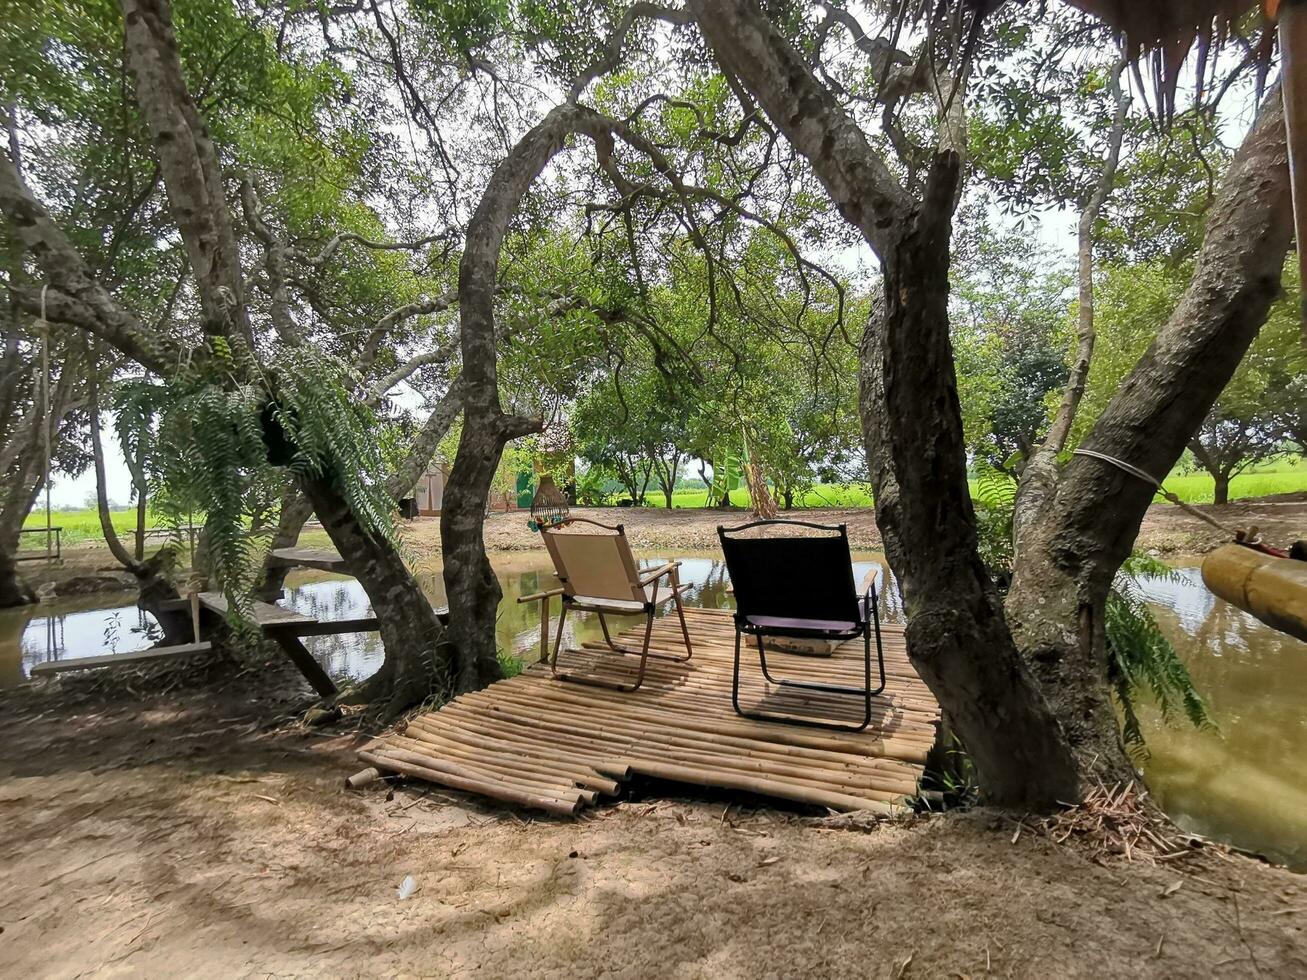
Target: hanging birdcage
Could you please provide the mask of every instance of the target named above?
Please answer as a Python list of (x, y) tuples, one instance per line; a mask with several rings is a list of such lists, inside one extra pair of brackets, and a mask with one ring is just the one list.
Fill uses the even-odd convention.
[(556, 485), (550, 475), (546, 474), (540, 477), (531, 505), (531, 530), (555, 527), (564, 524), (569, 520), (570, 510), (566, 496)]

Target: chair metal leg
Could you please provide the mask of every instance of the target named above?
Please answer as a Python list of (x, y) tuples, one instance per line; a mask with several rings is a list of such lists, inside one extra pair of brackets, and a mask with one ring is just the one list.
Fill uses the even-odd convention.
[(603, 637), (606, 644), (612, 651), (625, 654), (646, 655), (655, 659), (678, 663), (686, 662), (692, 658), (692, 650), (688, 630), (681, 603), (679, 593), (674, 597), (687, 650), (687, 654), (682, 657), (655, 652), (647, 653), (647, 643), (644, 651), (637, 648), (614, 642), (607, 625), (605, 615), (602, 611), (595, 610), (600, 623)]
[[(561, 646), (562, 633), (568, 605), (564, 602), (560, 615), (553, 654), (550, 664), (551, 674), (555, 679), (629, 693), (638, 689), (642, 684), (649, 655), (648, 649), (651, 639), (654, 614), (651, 609), (648, 614), (643, 648), (639, 650), (631, 648), (625, 650), (614, 646), (609, 639), (609, 646), (620, 652), (627, 652), (640, 655), (640, 662), (634, 683), (628, 684), (597, 677), (560, 671), (557, 668), (557, 661)], [(606, 640), (610, 637), (601, 612), (599, 618)]]
[(673, 595), (677, 613), (680, 623), (687, 652), (685, 658), (675, 658), (677, 662), (689, 661), (693, 656), (693, 650), (686, 620), (680, 594), (679, 586), (674, 582), (673, 585), (674, 591)]
[[(781, 687), (810, 690), (826, 693), (856, 695), (862, 699), (864, 710), (861, 724), (849, 724), (809, 719), (788, 715), (779, 715), (745, 711), (740, 708), (738, 695), (741, 630), (736, 629), (733, 675), (732, 701), (737, 714), (754, 720), (775, 721), (831, 730), (853, 732), (862, 731), (870, 725), (872, 714), (871, 698), (883, 692), (886, 685), (882, 643), (874, 594), (871, 603), (873, 621), (870, 628), (864, 630), (864, 685), (860, 687), (793, 680), (773, 677), (768, 670), (762, 635), (755, 634), (762, 672), (767, 681)], [(871, 642), (873, 630), (875, 634), (880, 684), (875, 690), (871, 686)]]

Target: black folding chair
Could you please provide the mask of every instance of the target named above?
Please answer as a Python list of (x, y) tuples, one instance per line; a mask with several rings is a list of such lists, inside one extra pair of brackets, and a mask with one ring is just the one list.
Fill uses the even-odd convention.
[[(732, 696), (735, 712), (745, 717), (850, 731), (864, 730), (871, 721), (871, 698), (884, 690), (886, 684), (877, 597), (874, 581), (861, 598), (856, 595), (846, 525), (832, 526), (793, 521), (759, 521), (733, 528), (717, 527), (736, 602), (734, 667)], [(858, 725), (743, 710), (739, 702), (739, 684), (741, 637), (747, 634), (755, 637), (764, 678), (779, 687), (861, 697), (864, 704), (863, 720)], [(843, 641), (861, 636), (864, 640), (864, 682), (861, 687), (772, 677), (768, 667), (763, 637), (779, 637)], [(743, 532), (762, 527), (801, 528), (825, 532), (821, 534), (768, 534), (764, 536), (742, 536)], [(880, 683), (875, 689), (871, 685), (871, 641), (874, 633)]]

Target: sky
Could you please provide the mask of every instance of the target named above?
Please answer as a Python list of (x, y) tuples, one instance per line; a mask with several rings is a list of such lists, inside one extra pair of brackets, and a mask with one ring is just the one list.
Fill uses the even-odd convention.
[[(1075, 256), (1077, 215), (1068, 208), (1043, 211), (1035, 225), (1035, 234), (1051, 255), (1070, 263)], [(105, 455), (107, 493), (112, 502), (123, 506), (131, 501), (130, 475), (107, 413), (103, 416), (101, 431)], [(1221, 110), (1226, 126), (1223, 136), (1227, 145), (1236, 146), (1255, 115), (1252, 87), (1250, 83), (1236, 85), (1227, 96)], [(75, 478), (56, 474), (49, 491), (52, 508), (78, 508), (94, 501), (95, 481), (93, 470), (89, 469)], [(861, 243), (836, 256), (831, 256), (833, 267), (850, 274), (877, 266), (876, 262), (866, 245)], [(421, 410), (421, 400), (410, 387), (404, 386), (395, 399), (405, 408)], [(1001, 214), (993, 213), (991, 218), (996, 228), (1008, 223)], [(43, 496), (33, 513), (43, 512), (45, 501)]]

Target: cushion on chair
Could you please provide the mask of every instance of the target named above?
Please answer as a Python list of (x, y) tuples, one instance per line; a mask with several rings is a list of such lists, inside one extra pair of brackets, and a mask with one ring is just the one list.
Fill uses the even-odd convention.
[[(572, 600), (574, 608), (600, 610), (606, 612), (623, 612), (638, 613), (644, 610), (643, 604), (632, 600), (623, 600), (577, 595)], [(673, 598), (673, 590), (667, 582), (660, 582), (656, 600), (654, 598), (654, 587), (652, 583), (644, 587), (647, 602), (655, 602), (659, 605)], [(684, 592), (689, 586), (681, 585), (677, 591)]]

